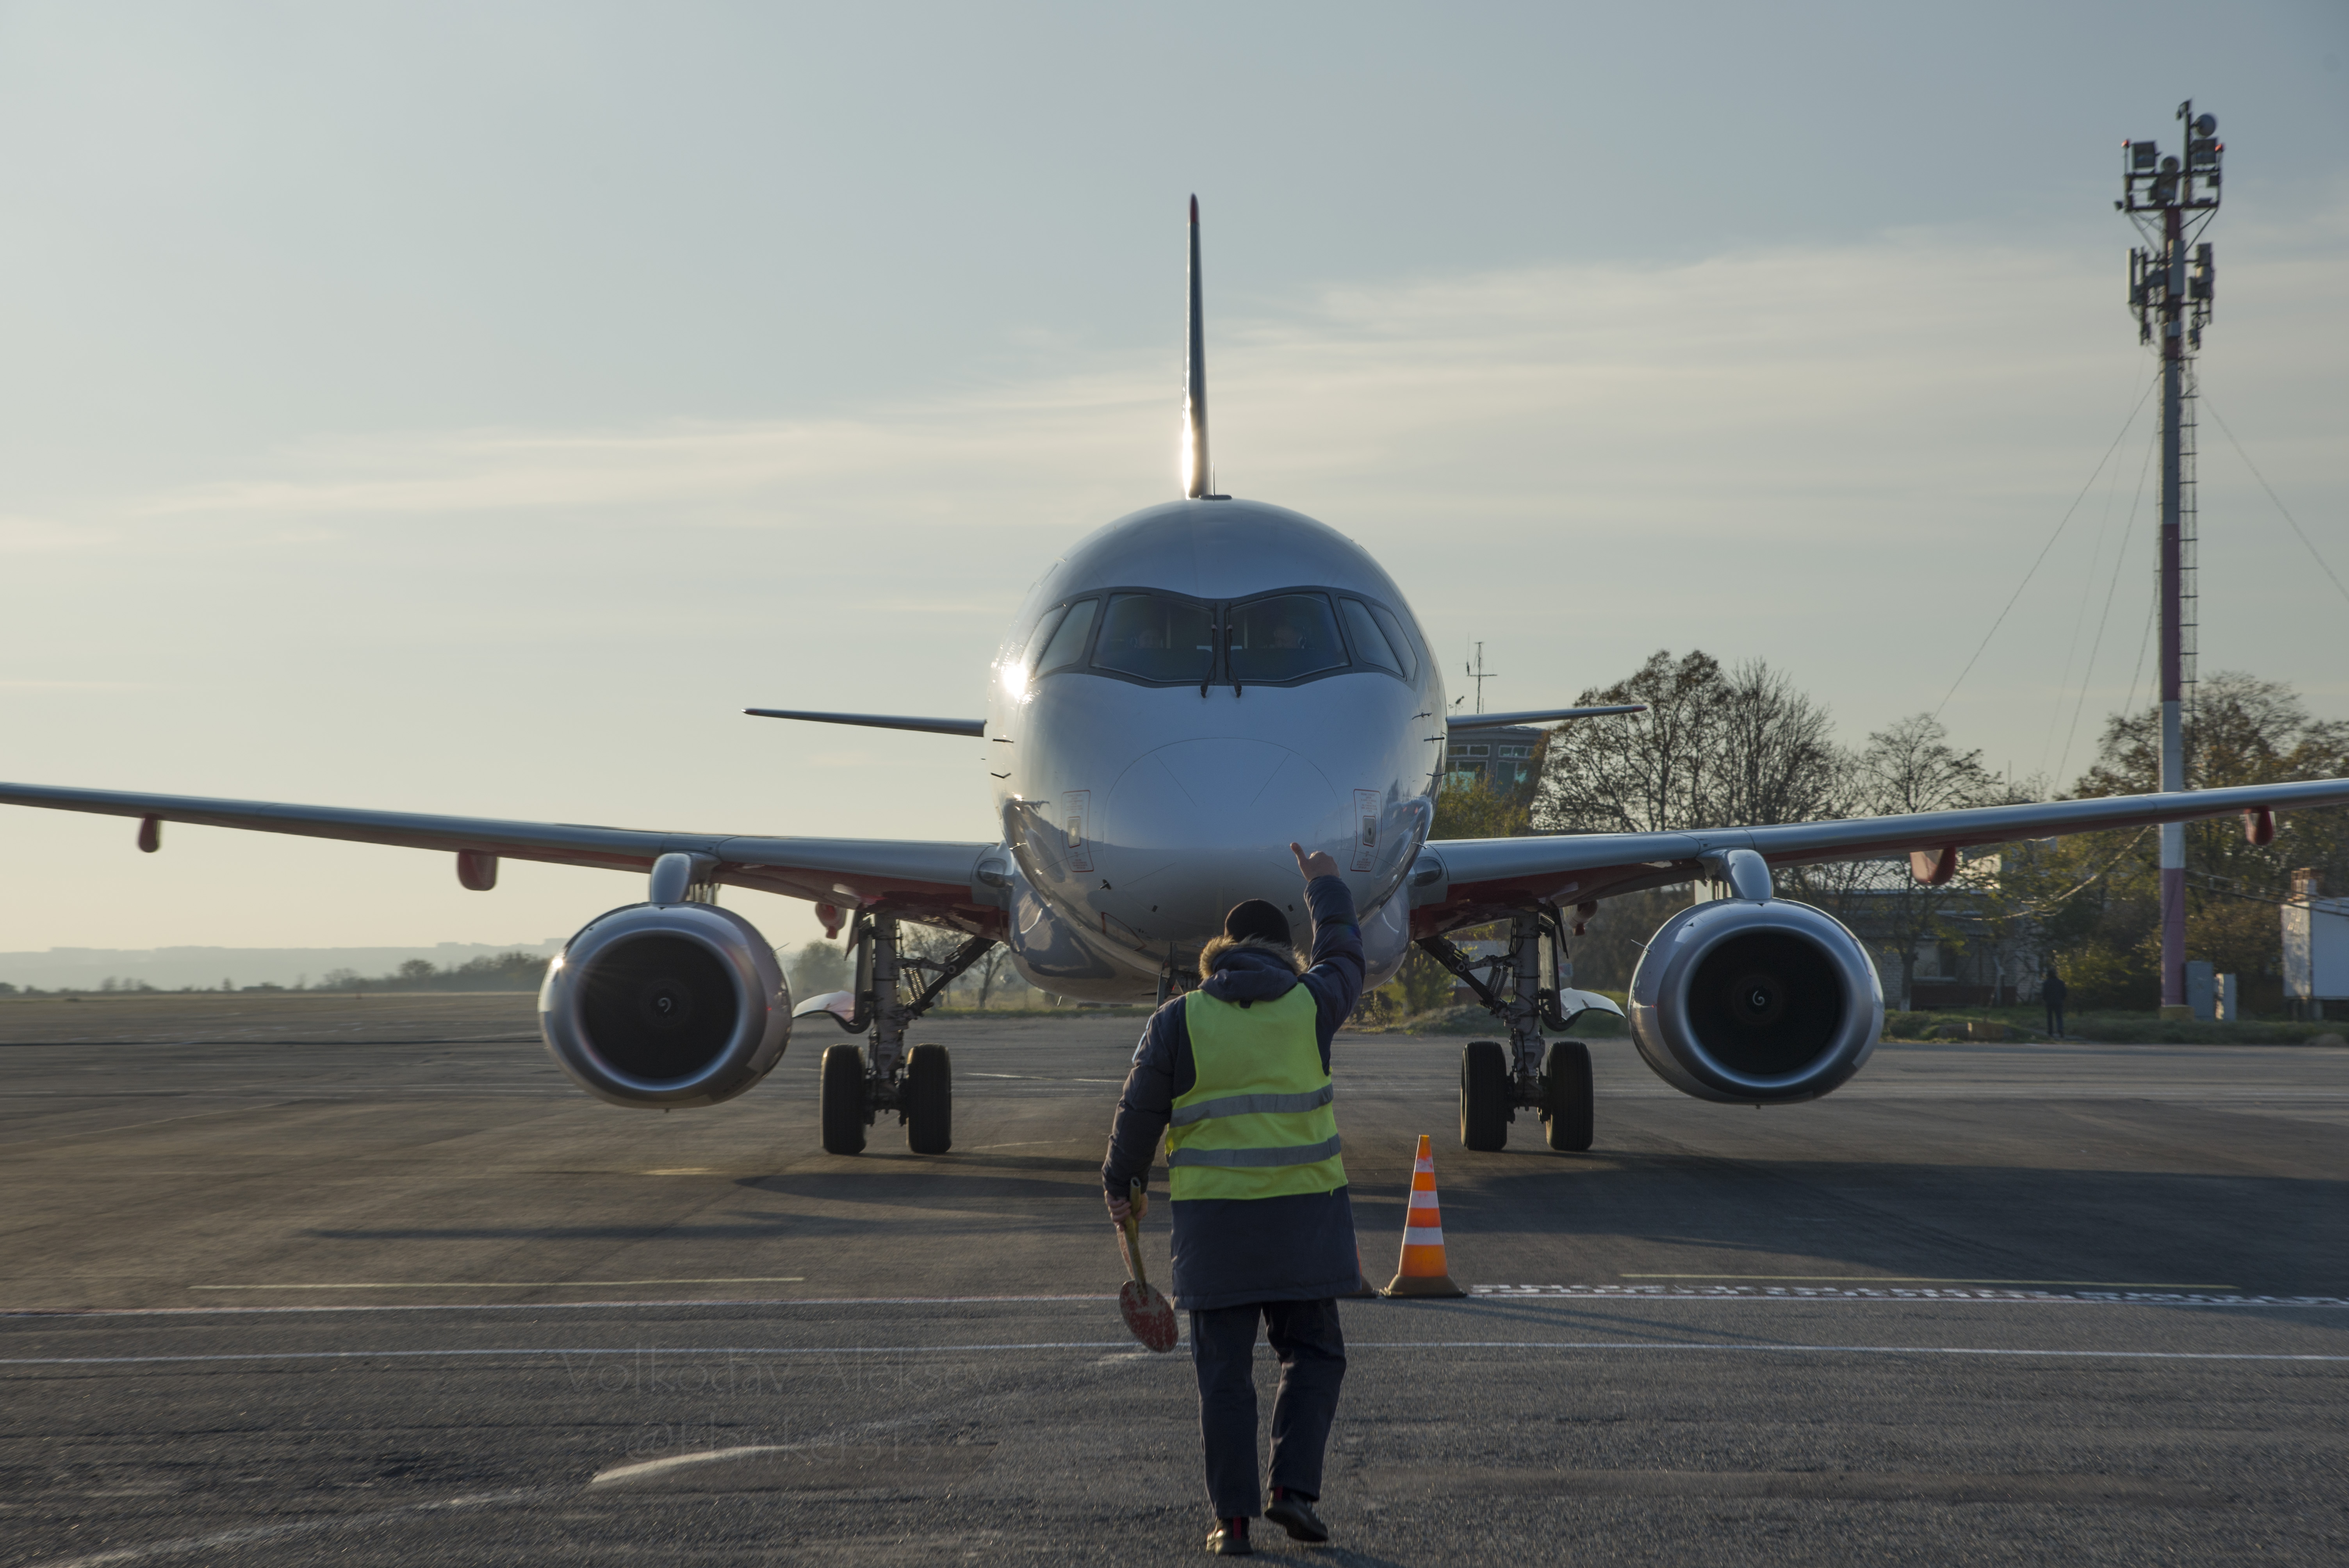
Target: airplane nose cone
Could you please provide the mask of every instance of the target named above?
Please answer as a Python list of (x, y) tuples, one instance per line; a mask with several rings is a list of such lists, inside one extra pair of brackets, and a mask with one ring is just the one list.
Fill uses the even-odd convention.
[(1319, 768), (1285, 746), (1253, 739), (1220, 738), (1174, 742), (1139, 758), (1114, 784), (1099, 832), (1098, 865), (1119, 892), (1158, 905), (1154, 923), (1213, 928), (1231, 904), (1257, 896), (1303, 913), (1301, 887), (1287, 846), (1292, 840), (1312, 845), (1347, 837), (1347, 823), (1338, 792)]

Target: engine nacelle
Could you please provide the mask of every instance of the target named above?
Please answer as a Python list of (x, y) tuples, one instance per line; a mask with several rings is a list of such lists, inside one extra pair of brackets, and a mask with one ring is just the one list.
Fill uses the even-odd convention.
[(1661, 927), (1636, 968), (1630, 991), (1631, 1032), (1640, 1054), (1658, 1075), (1688, 1095), (1716, 1101), (1754, 1104), (1797, 1101), (1825, 1096), (1849, 1079), (1866, 1061), (1881, 1032), (1884, 1003), (1876, 970), (1857, 937), (1825, 912), (1800, 903), (1726, 898), (1692, 906)]
[(576, 934), (550, 965), (540, 995), (540, 1026), (551, 1055), (580, 1087), (612, 1104), (667, 1109), (718, 1104), (750, 1088), (781, 1058), (790, 1035), (792, 998), (771, 948), (746, 919), (710, 904), (679, 903), (627, 905), (599, 917)]

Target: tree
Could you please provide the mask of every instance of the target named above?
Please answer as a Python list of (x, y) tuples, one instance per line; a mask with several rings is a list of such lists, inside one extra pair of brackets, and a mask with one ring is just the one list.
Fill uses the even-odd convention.
[(812, 939), (801, 946), (785, 964), (789, 985), (795, 999), (846, 989), (850, 982), (849, 967), (845, 953), (829, 942)]
[(1712, 824), (1709, 770), (1713, 760), (1714, 713), (1723, 679), (1718, 661), (1698, 650), (1674, 663), (1667, 650), (1658, 650), (1632, 676), (1608, 687), (1586, 689), (1577, 700), (1584, 706), (1646, 702), (1647, 714), (1569, 723), (1547, 748), (1536, 810), (1542, 826), (1591, 831), (1651, 831)]
[(1019, 978), (1016, 968), (1011, 963), (1011, 954), (1008, 944), (999, 942), (988, 951), (978, 965), (978, 1007), (984, 1011), (991, 1005), (991, 997), (999, 982), (1016, 982)]
[[(2159, 832), (2131, 830), (2064, 839), (2028, 858), (2016, 892), (2034, 894), (2044, 905), (2046, 945), (2063, 963), (2077, 1006), (2151, 1007), (2159, 1001)], [(2281, 814), (2274, 842), (2263, 847), (2248, 842), (2236, 818), (2186, 825), (2188, 954), (2240, 977), (2247, 1009), (2280, 1010), (2282, 998), (2279, 902), (2290, 895), (2292, 870), (2312, 867), (2330, 891), (2349, 890), (2349, 821), (2339, 810)], [(2221, 671), (2199, 682), (2184, 731), (2186, 774), (2190, 788), (2210, 789), (2349, 775), (2349, 723), (2313, 719), (2291, 685)], [(2159, 712), (2150, 708), (2107, 718), (2095, 759), (2072, 791), (2079, 798), (2145, 792), (2158, 787)]]
[[(1959, 913), (1992, 885), (1997, 861), (1978, 856), (1939, 888), (1919, 883), (1902, 862), (1837, 862), (1804, 868), (1790, 879), (1791, 889), (1851, 924), (1864, 926), (1878, 946), (1899, 959), (1898, 1006), (1906, 1011), (1912, 1005), (1918, 959), (1926, 942), (1951, 943), (1960, 932)], [(1980, 750), (1960, 753), (1949, 744), (1945, 727), (1930, 714), (1917, 714), (1873, 734), (1847, 767), (1847, 797), (1857, 813), (1874, 817), (1958, 810), (1999, 803), (2007, 794), (1998, 777), (1982, 764)]]
[(1847, 773), (1828, 710), (1795, 689), (1789, 679), (1756, 658), (1739, 665), (1728, 676), (1714, 713), (1714, 743), (1720, 755), (1711, 769), (1717, 794), (1719, 820), (1728, 824), (1759, 826), (1832, 819), (1848, 814)]
[[(1824, 820), (1848, 814), (1849, 776), (1827, 709), (1799, 692), (1786, 676), (1757, 659), (1729, 668), (1700, 649), (1676, 658), (1661, 649), (1626, 679), (1582, 692), (1583, 704), (1646, 703), (1647, 714), (1570, 722), (1553, 732), (1545, 758), (1533, 818), (1543, 829), (1568, 831), (1644, 831)], [(1642, 891), (1609, 901), (1574, 952), (1578, 985), (1598, 987), (1626, 987), (1650, 934), (1688, 901), (1686, 886)]]
[[(947, 964), (971, 938), (960, 930), (927, 925), (903, 920), (899, 924), (901, 958), (937, 965)], [(935, 979), (935, 975), (907, 968), (901, 968), (901, 992), (909, 1001)], [(948, 989), (968, 988), (971, 984), (968, 969)]]
[(1646, 714), (1576, 721), (1555, 732), (1546, 753), (1534, 819), (1545, 828), (1587, 831), (1651, 831), (1726, 825), (1764, 825), (1845, 815), (1845, 774), (1829, 713), (1759, 659), (1728, 669), (1700, 649), (1677, 659), (1660, 649), (1631, 677), (1580, 694), (1583, 705), (1646, 703)]
[(1526, 825), (1530, 810), (1513, 792), (1495, 789), (1489, 779), (1479, 776), (1470, 786), (1442, 789), (1436, 796), (1429, 838), (1437, 840), (1497, 838), (1507, 837)]

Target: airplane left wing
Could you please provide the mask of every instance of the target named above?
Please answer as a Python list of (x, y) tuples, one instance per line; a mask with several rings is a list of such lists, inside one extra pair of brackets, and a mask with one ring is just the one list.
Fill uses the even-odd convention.
[[(646, 872), (660, 855), (678, 851), (709, 858), (709, 880), (843, 906), (878, 901), (961, 916), (960, 923), (990, 924), (1000, 915), (975, 892), (980, 858), (997, 846), (983, 842), (821, 839), (656, 831), (18, 784), (0, 783), (0, 803), (453, 852)], [(142, 823), (140, 844), (148, 847), (149, 831)]]
[(1410, 876), (1420, 923), (1453, 926), (1482, 911), (1538, 902), (1573, 903), (1709, 876), (1706, 862), (1735, 848), (1758, 851), (1773, 867), (1894, 857), (1905, 853), (1953, 868), (1956, 850), (2080, 832), (2244, 814), (2271, 831), (2274, 812), (2349, 804), (2349, 779), (2330, 779), (2198, 791), (2112, 797), (1787, 825), (1641, 833), (1605, 833), (1432, 841)]

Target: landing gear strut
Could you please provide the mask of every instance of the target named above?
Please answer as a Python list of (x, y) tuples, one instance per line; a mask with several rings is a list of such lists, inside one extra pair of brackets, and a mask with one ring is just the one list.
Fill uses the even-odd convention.
[(1554, 1151), (1586, 1151), (1593, 1141), (1593, 1094), (1588, 1048), (1578, 1040), (1544, 1041), (1542, 1026), (1563, 1030), (1573, 1019), (1559, 1009), (1559, 990), (1541, 985), (1542, 942), (1550, 940), (1562, 988), (1568, 974), (1564, 929), (1556, 910), (1537, 905), (1511, 916), (1509, 945), (1504, 954), (1474, 960), (1441, 935), (1421, 939), (1418, 945), (1459, 977), (1508, 1030), (1508, 1042), (1472, 1041), (1463, 1049), (1460, 1097), (1461, 1141), (1466, 1149), (1495, 1151), (1506, 1146), (1508, 1126), (1518, 1108), (1536, 1109), (1545, 1125), (1546, 1142)]
[[(865, 1149), (866, 1130), (885, 1110), (896, 1110), (913, 1152), (929, 1155), (947, 1153), (952, 1142), (951, 1060), (945, 1046), (925, 1043), (905, 1047), (906, 1027), (932, 1006), (952, 982), (995, 944), (990, 937), (973, 936), (941, 963), (903, 957), (897, 916), (883, 912), (858, 912), (848, 942), (856, 957), (855, 1008), (849, 1027), (869, 1032), (871, 1058), (855, 1044), (833, 1045), (823, 1055), (821, 1085), (822, 1146), (830, 1153), (854, 1156)], [(901, 994), (907, 980), (919, 988), (910, 999)]]

